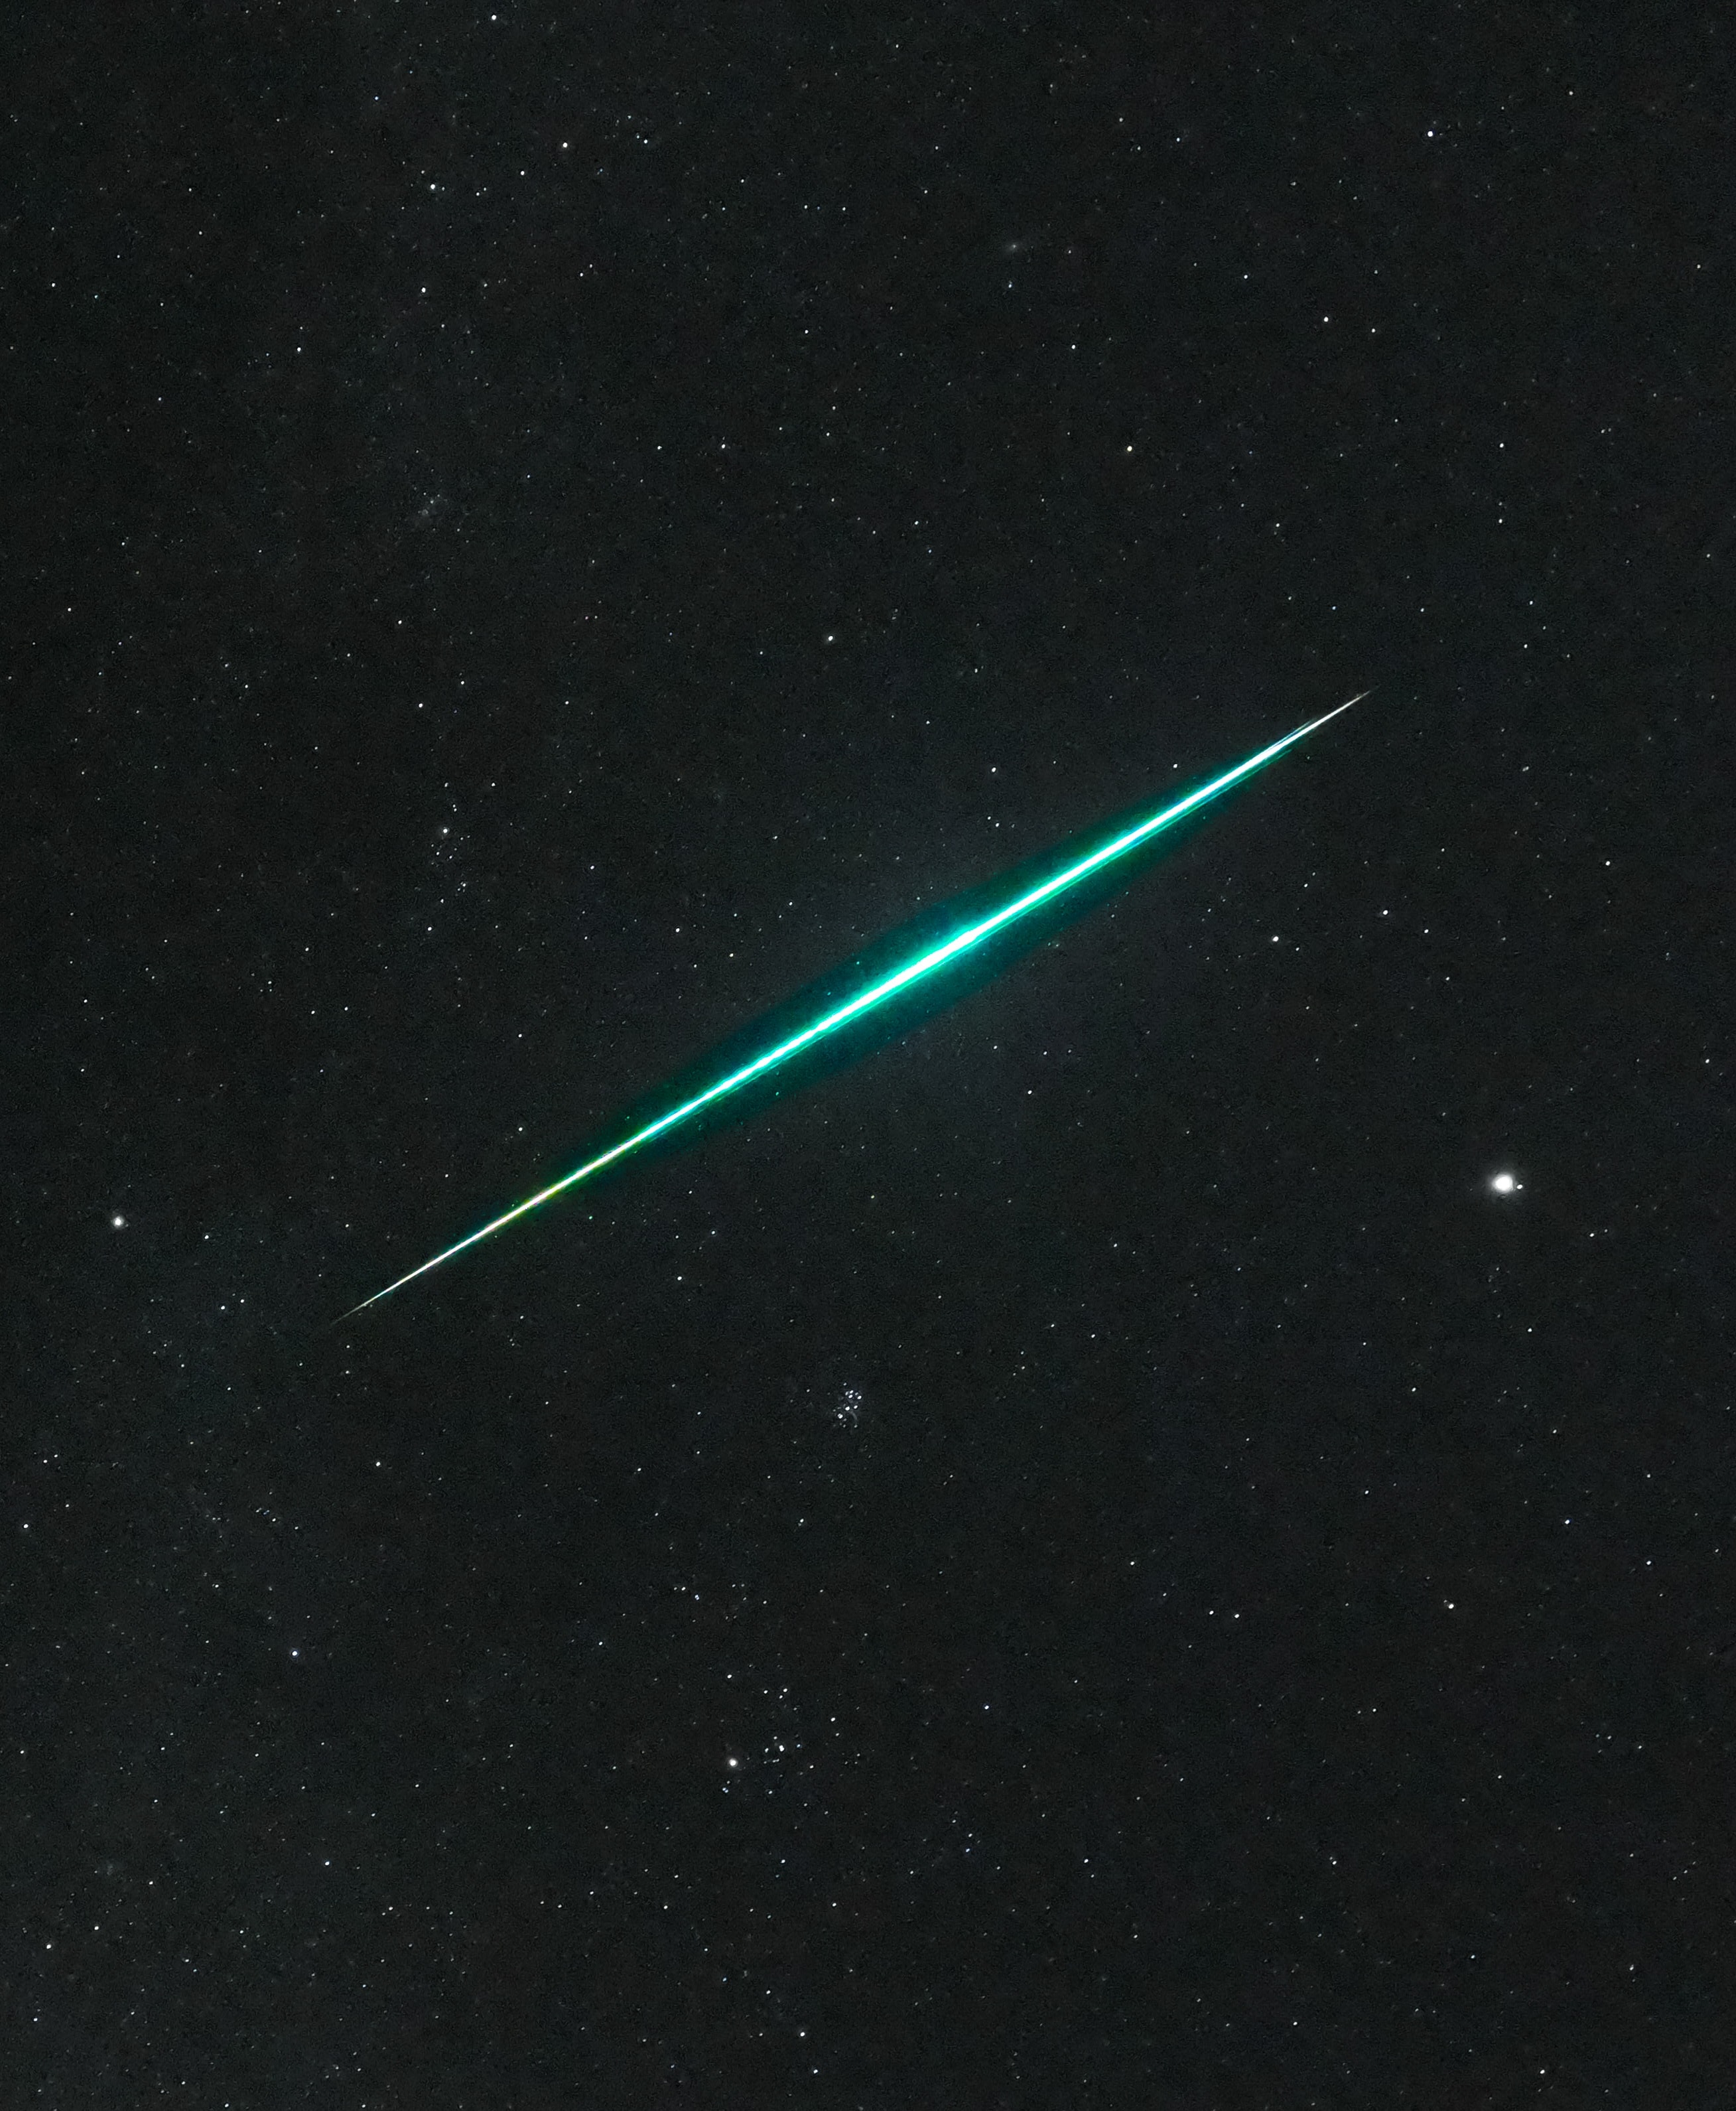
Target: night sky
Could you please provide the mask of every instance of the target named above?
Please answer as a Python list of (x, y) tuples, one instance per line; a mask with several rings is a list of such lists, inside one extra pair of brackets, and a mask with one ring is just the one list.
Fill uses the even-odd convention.
[[(1736, 1446), (1731, 1274), (1732, 397), (1730, 31), (1716, 11), (1343, 7), (425, 6), (18, 9), (0, 34), (11, 178), (1, 255), (11, 621), (4, 697), (9, 1285), (0, 1611), (0, 2036), (19, 2101), (60, 2106), (755, 2107), (1729, 2106), (1736, 2085)], [(1368, 701), (1215, 806), (1115, 892), (895, 1036), (543, 1210), (342, 1325), (337, 1315), (573, 1164), (628, 1106), (890, 930), (1203, 778), (1367, 687)]]

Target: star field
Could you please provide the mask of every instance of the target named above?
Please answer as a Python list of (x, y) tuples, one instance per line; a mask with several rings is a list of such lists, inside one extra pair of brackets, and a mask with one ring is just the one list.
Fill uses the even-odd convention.
[[(1726, 30), (1703, 11), (1594, 24), (1566, 10), (1125, 12), (1027, 7), (596, 13), (368, 4), (20, 19), (5, 30), (16, 195), (3, 262), (13, 626), (6, 670), (11, 1115), (0, 2027), (20, 2101), (47, 2104), (1290, 2106), (1722, 2104), (1735, 2048), (1727, 1830), (1733, 1640), (1728, 1042), (1730, 713)], [(563, 1199), (340, 1328), (336, 1315), (566, 1169), (624, 1109), (884, 935), (1181, 791), (1371, 685), (1348, 717), (1188, 824), (1126, 887), (895, 1036)]]

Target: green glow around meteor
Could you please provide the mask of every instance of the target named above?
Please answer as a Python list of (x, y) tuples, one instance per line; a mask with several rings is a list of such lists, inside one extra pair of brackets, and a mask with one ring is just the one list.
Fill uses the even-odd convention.
[(1367, 694), (1367, 691), (1291, 732), (1163, 810), (1132, 826), (890, 973), (877, 977), (858, 992), (795, 1033), (429, 1259), (351, 1309), (351, 1317), (622, 1160), (926, 979), (1028, 915), (1064, 894), (1248, 778)]

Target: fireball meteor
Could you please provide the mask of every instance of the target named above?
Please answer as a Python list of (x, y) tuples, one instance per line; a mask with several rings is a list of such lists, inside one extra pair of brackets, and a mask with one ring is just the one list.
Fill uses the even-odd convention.
[(361, 1301), (344, 1316), (353, 1316), (670, 1132), (962, 959), (992, 937), (1108, 867), (1249, 777), (1369, 693), (1365, 691), (1317, 719), (1305, 724), (1167, 806), (1113, 836), (993, 910), (976, 918), (941, 942), (930, 946), (901, 965), (871, 978), (861, 989), (726, 1074)]

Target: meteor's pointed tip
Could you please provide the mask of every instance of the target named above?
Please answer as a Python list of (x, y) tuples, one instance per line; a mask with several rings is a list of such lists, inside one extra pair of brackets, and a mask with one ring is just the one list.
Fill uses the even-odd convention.
[(1347, 710), (1373, 692), (1371, 688), (1359, 692), (1313, 722), (1308, 730), (1312, 731)]
[(381, 1301), (415, 1277), (426, 1271), (426, 1268), (434, 1264), (428, 1264), (365, 1298), (341, 1314), (330, 1323), (334, 1326), (341, 1325)]

